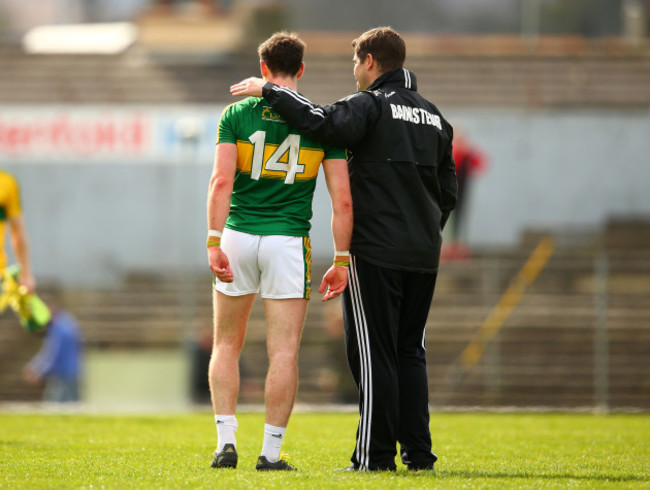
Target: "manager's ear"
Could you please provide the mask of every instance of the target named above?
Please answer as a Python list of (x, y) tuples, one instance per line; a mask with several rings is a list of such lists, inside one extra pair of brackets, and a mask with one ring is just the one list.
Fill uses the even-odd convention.
[(298, 79), (302, 77), (304, 73), (304, 70), (305, 66), (304, 62), (301, 62), (301, 65), (296, 75), (296, 79)]
[(367, 53), (365, 61), (366, 61), (366, 67), (367, 71), (370, 71), (374, 68), (378, 67), (377, 61), (375, 59), (371, 53)]

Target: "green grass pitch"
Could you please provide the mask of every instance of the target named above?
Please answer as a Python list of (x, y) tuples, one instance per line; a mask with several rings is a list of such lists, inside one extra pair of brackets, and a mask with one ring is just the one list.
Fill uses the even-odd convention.
[(435, 472), (408, 472), (400, 463), (396, 473), (338, 472), (334, 470), (348, 465), (357, 423), (356, 414), (326, 414), (296, 413), (291, 419), (283, 447), (299, 470), (293, 473), (259, 473), (253, 468), (261, 446), (263, 414), (239, 414), (238, 449), (240, 456), (238, 468), (216, 470), (209, 467), (216, 440), (213, 416), (207, 412), (178, 415), (127, 416), (0, 413), (0, 488), (253, 488), (257, 489), (316, 488), (567, 488), (650, 488), (650, 414), (600, 416), (578, 414), (433, 413), (431, 419), (434, 448), (439, 457)]

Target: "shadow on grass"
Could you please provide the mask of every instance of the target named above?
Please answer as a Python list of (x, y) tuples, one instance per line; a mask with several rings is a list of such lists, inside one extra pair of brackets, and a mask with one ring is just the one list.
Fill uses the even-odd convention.
[[(562, 480), (608, 481), (617, 482), (645, 482), (650, 480), (647, 476), (629, 475), (589, 475), (567, 474), (550, 474), (491, 472), (464, 470), (460, 471), (446, 470), (436, 470), (434, 475), (438, 478), (482, 478), (505, 479), (535, 479)], [(413, 475), (418, 476), (426, 477), (425, 472), (418, 472)]]

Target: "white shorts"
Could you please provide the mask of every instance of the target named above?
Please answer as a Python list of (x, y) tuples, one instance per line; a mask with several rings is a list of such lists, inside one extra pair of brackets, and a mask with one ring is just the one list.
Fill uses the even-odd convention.
[(215, 277), (213, 283), (214, 289), (229, 296), (238, 296), (260, 292), (263, 298), (276, 299), (305, 298), (309, 300), (311, 289), (311, 243), (309, 237), (298, 237), (275, 235), (265, 236), (253, 235), (225, 228), (221, 240), (221, 246), (228, 258), (234, 278), (232, 283), (221, 282)]

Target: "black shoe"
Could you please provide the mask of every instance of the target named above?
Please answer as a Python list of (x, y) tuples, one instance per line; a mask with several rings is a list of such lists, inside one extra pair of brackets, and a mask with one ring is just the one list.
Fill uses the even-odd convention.
[(428, 461), (411, 461), (406, 451), (402, 451), (401, 456), (402, 462), (406, 465), (408, 470), (414, 471), (427, 470), (434, 470), (434, 464), (438, 459), (435, 454), (431, 453), (432, 459), (430, 457)]
[(236, 468), (238, 460), (238, 456), (234, 445), (229, 443), (224, 445), (223, 449), (219, 452), (215, 451), (213, 460), (210, 467), (217, 468)]
[(273, 463), (269, 462), (265, 456), (259, 456), (258, 461), (256, 465), (256, 470), (261, 471), (276, 470), (293, 471), (297, 469), (287, 461), (281, 459)]

